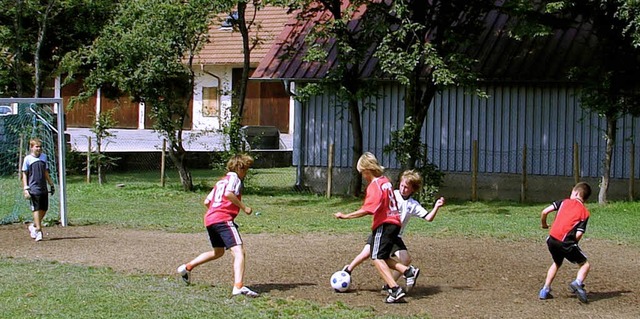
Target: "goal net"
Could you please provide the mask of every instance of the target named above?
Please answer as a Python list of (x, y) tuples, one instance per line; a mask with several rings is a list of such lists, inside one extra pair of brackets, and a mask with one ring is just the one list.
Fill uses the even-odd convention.
[(47, 155), (51, 177), (57, 186), (57, 193), (49, 197), (49, 210), (44, 220), (44, 224), (53, 224), (60, 223), (66, 227), (66, 208), (65, 201), (66, 187), (64, 163), (64, 157), (66, 153), (66, 146), (64, 132), (64, 120), (63, 115), (56, 115), (58, 110), (63, 110), (62, 99), (40, 99), (30, 98), (8, 99), (0, 98), (0, 191), (4, 194), (0, 198), (0, 224), (18, 223), (32, 220), (33, 216), (28, 200), (24, 198), (22, 187), (22, 174), (21, 170), (24, 157), (30, 153), (29, 142), (31, 138), (39, 138), (43, 144), (43, 153)]

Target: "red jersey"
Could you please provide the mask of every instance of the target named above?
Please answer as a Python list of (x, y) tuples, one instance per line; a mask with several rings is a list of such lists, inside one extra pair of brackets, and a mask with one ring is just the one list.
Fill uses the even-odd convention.
[(206, 227), (213, 224), (222, 222), (233, 221), (239, 212), (240, 208), (234, 204), (229, 200), (225, 196), (227, 192), (233, 192), (241, 201), (241, 196), (242, 182), (235, 172), (228, 172), (226, 176), (219, 180), (207, 197), (209, 201), (209, 207), (204, 217), (204, 223)]
[(567, 243), (576, 243), (576, 232), (579, 231), (585, 233), (587, 224), (590, 214), (583, 202), (577, 199), (564, 199), (566, 200), (558, 201), (553, 203), (554, 207), (558, 210), (556, 217), (550, 229), (549, 235), (557, 240)]
[(401, 225), (400, 216), (398, 211), (397, 204), (393, 191), (393, 185), (386, 176), (381, 176), (372, 180), (366, 189), (366, 193), (364, 203), (361, 209), (373, 215), (372, 230), (374, 230), (383, 224), (394, 224), (399, 226)]

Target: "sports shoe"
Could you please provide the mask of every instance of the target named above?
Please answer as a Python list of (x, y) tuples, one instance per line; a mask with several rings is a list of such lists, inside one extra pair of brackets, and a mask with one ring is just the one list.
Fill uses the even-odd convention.
[(392, 292), (392, 289), (386, 284), (383, 286), (382, 287), (380, 292), (384, 294), (388, 294)]
[(550, 294), (551, 290), (549, 287), (544, 287), (540, 290), (539, 295), (539, 299), (541, 300), (550, 299), (554, 297)]
[(234, 287), (232, 291), (232, 296), (243, 295), (250, 297), (258, 297), (259, 295), (257, 292), (253, 291), (245, 286), (241, 287), (243, 288), (238, 288)]
[(36, 231), (35, 240), (37, 242), (41, 241), (43, 238), (43, 236), (42, 231)]
[(186, 268), (186, 264), (183, 264), (177, 268), (177, 272), (181, 275), (182, 279), (186, 284), (190, 284), (190, 273)]
[(416, 283), (417, 279), (419, 275), (420, 269), (410, 266), (405, 272), (404, 274), (406, 279), (406, 288), (407, 292), (411, 290)]
[(351, 271), (348, 270), (349, 265), (345, 265), (342, 269), (342, 271), (344, 271), (348, 273), (350, 275), (351, 275)]
[(388, 295), (385, 300), (386, 303), (394, 303), (399, 302), (404, 298), (405, 294), (405, 293), (401, 287), (396, 287), (391, 289)]
[(574, 281), (569, 284), (569, 286), (570, 290), (577, 295), (578, 298), (581, 302), (586, 303), (588, 302), (586, 291), (584, 289), (584, 284), (578, 284), (578, 281)]
[(37, 231), (34, 225), (35, 224), (30, 224), (28, 227), (28, 229), (30, 233), (30, 237), (33, 239), (35, 239), (37, 234)]

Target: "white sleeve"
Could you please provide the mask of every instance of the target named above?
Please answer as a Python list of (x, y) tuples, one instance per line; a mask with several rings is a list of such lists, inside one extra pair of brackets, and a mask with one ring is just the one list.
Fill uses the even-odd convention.
[(409, 210), (409, 214), (420, 217), (420, 218), (424, 218), (430, 213), (424, 208), (423, 208), (419, 202), (412, 198), (408, 199), (407, 208)]

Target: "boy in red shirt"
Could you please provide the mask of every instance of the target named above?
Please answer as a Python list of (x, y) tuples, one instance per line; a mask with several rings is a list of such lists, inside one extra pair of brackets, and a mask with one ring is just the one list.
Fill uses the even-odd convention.
[(384, 302), (393, 303), (401, 301), (404, 297), (405, 293), (395, 280), (390, 269), (393, 269), (405, 275), (408, 287), (414, 286), (420, 270), (412, 266), (406, 266), (391, 257), (393, 246), (401, 242), (399, 235), (401, 224), (397, 203), (394, 196), (392, 184), (386, 176), (382, 175), (383, 168), (372, 153), (366, 152), (359, 159), (357, 165), (358, 170), (369, 184), (367, 188), (363, 206), (358, 210), (348, 214), (337, 212), (334, 216), (339, 219), (350, 219), (362, 217), (368, 215), (373, 215), (372, 232), (373, 243), (371, 247), (371, 257), (375, 267), (386, 284), (391, 288)]
[(577, 274), (576, 280), (569, 284), (570, 290), (576, 294), (580, 301), (584, 303), (588, 302), (586, 292), (584, 289), (584, 281), (590, 269), (590, 265), (587, 258), (578, 245), (578, 243), (586, 230), (587, 225), (590, 214), (584, 204), (591, 194), (591, 189), (588, 183), (581, 182), (575, 185), (571, 193), (570, 198), (554, 202), (541, 212), (541, 220), (542, 228), (549, 228), (547, 221), (547, 215), (553, 211), (558, 211), (556, 217), (550, 230), (547, 240), (547, 245), (553, 259), (553, 263), (548, 270), (544, 286), (539, 293), (539, 299), (545, 299), (552, 298), (550, 286), (554, 279), (565, 258), (572, 263), (578, 264), (580, 267)]
[(238, 225), (233, 222), (241, 209), (249, 216), (252, 212), (252, 208), (244, 204), (241, 200), (242, 181), (246, 175), (248, 170), (253, 163), (253, 158), (245, 154), (232, 157), (227, 163), (227, 175), (217, 182), (215, 186), (205, 199), (203, 204), (209, 208), (204, 217), (204, 222), (213, 250), (201, 254), (191, 261), (178, 267), (177, 271), (186, 283), (190, 284), (190, 270), (202, 264), (222, 257), (226, 249), (230, 250), (234, 258), (233, 266), (234, 276), (234, 286), (232, 290), (232, 295), (244, 295), (255, 298), (259, 294), (251, 290), (243, 284), (245, 265), (245, 252), (242, 240), (238, 231)]

